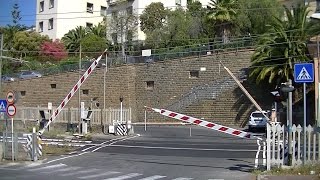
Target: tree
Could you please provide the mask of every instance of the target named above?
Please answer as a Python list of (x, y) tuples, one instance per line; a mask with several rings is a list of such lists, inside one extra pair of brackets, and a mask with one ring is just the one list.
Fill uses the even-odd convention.
[(86, 56), (90, 58), (95, 57), (102, 52), (107, 48), (107, 46), (105, 38), (102, 38), (92, 33), (87, 35), (82, 39), (81, 43), (82, 49), (84, 53), (84, 56)]
[(67, 53), (65, 49), (64, 44), (59, 41), (60, 40), (56, 40), (52, 42), (48, 41), (43, 42), (40, 47), (41, 51), (40, 55), (43, 57), (51, 59), (57, 61), (59, 61), (66, 57), (67, 57)]
[(314, 28), (318, 24), (313, 24), (307, 21), (307, 17), (308, 11), (306, 6), (298, 4), (292, 11), (284, 6), (286, 19), (282, 18), (274, 17), (274, 19), (269, 26), (268, 32), (263, 35), (259, 40), (257, 47), (252, 57), (252, 64), (253, 70), (250, 74), (250, 76), (255, 78), (257, 82), (268, 81), (268, 83), (276, 85), (280, 82), (286, 82), (289, 78), (293, 80), (293, 67), (294, 63), (309, 60), (307, 50), (306, 43), (309, 37), (315, 34), (320, 34), (320, 28)]
[(20, 27), (19, 22), (21, 19), (20, 13), (19, 6), (16, 2), (13, 6), (13, 10), (11, 12), (13, 20), (13, 25), (16, 27)]
[(101, 23), (98, 23), (100, 24), (94, 26), (89, 29), (89, 33), (91, 33), (97, 36), (102, 38), (106, 38), (106, 25), (105, 25)]
[(19, 56), (19, 57), (34, 56), (38, 55), (38, 53), (40, 50), (40, 46), (43, 42), (47, 41), (51, 41), (50, 40), (48, 36), (43, 36), (36, 32), (32, 32), (20, 31), (16, 33), (15, 34), (13, 40), (13, 49), (17, 57), (18, 54)]
[(74, 29), (71, 30), (62, 37), (62, 41), (64, 44), (68, 52), (79, 52), (80, 48), (80, 43), (82, 38), (83, 39), (85, 37), (88, 32), (89, 31), (85, 28), (81, 26), (79, 26)]
[(223, 43), (229, 42), (228, 41), (228, 36), (230, 36), (230, 30), (233, 25), (233, 21), (235, 18), (237, 13), (236, 12), (236, 0), (210, 0), (209, 4), (210, 6), (208, 10), (208, 18), (214, 21), (215, 21), (216, 34), (222, 38)]
[(165, 9), (163, 3), (159, 2), (154, 2), (147, 6), (140, 17), (140, 21), (141, 29), (144, 33), (150, 32), (162, 27), (163, 26), (163, 22), (165, 21), (168, 14), (168, 10)]
[(251, 35), (258, 34), (262, 34), (266, 32), (267, 28), (266, 29), (266, 24), (270, 24), (270, 22), (274, 20), (274, 16), (279, 18), (282, 14), (283, 16), (283, 9), (278, 0), (238, 0), (237, 13), (236, 19), (235, 21), (236, 25), (239, 29), (242, 34), (253, 34)]

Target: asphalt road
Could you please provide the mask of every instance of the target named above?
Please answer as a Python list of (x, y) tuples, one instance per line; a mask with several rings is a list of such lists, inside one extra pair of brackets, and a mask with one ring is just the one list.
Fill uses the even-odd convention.
[(148, 126), (146, 132), (143, 126), (135, 126), (135, 135), (127, 137), (109, 136), (94, 142), (95, 145), (87, 146), (80, 149), (72, 155), (68, 155), (50, 158), (42, 164), (35, 164), (23, 165), (19, 164), (10, 166), (0, 166), (0, 179), (44, 179), (48, 180), (55, 179), (90, 179), (98, 180), (102, 179), (115, 180), (129, 179), (130, 180), (144, 180), (167, 179), (183, 180), (196, 179), (202, 180), (215, 179), (237, 179), (241, 180), (253, 178), (250, 173), (254, 167), (254, 160), (257, 149), (257, 145), (255, 140), (242, 139), (203, 128), (192, 126), (191, 131), (189, 126)]

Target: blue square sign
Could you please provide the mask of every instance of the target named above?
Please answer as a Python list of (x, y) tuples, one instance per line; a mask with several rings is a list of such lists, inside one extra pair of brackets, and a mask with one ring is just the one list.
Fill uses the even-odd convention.
[(314, 74), (313, 63), (299, 63), (294, 65), (294, 79), (296, 83), (307, 83), (314, 82)]
[(6, 112), (7, 105), (7, 101), (4, 99), (0, 99), (0, 112)]

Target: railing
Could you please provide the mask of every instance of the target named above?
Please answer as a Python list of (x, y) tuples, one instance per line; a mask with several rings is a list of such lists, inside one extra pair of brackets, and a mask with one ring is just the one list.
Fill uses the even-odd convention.
[[(289, 148), (287, 144), (288, 144), (288, 129), (286, 126), (272, 123), (271, 125), (267, 124), (267, 171), (273, 166), (280, 166), (285, 164), (288, 159), (288, 152)], [(318, 162), (320, 162), (320, 158), (319, 154), (320, 150), (320, 133), (319, 128), (313, 127), (309, 125), (306, 129), (306, 162), (304, 163), (308, 164)], [(292, 153), (292, 165), (299, 165), (303, 163), (303, 159), (304, 155), (303, 152), (304, 146), (303, 142), (304, 138), (303, 129), (300, 125), (292, 125), (292, 148), (291, 146)]]
[[(92, 109), (92, 113), (90, 123), (95, 125), (106, 124), (112, 124), (114, 120), (115, 121), (118, 121), (123, 120), (123, 122), (131, 121), (131, 108), (125, 109), (125, 107), (122, 111), (122, 119), (121, 116), (121, 110), (119, 109), (115, 109), (109, 108), (104, 110), (102, 109)], [(14, 117), (15, 120), (28, 121), (36, 121), (41, 119), (39, 112), (39, 110), (44, 110), (46, 113), (46, 119), (51, 114), (47, 113), (49, 112), (47, 108), (39, 107), (17, 107), (17, 112), (15, 116)], [(79, 108), (64, 108), (60, 113), (57, 118), (53, 123), (75, 123), (79, 122), (80, 112), (79, 113)]]
[(217, 98), (222, 93), (227, 90), (236, 86), (236, 84), (234, 80), (230, 77), (226, 77), (223, 79), (214, 81), (209, 84), (202, 85), (194, 87), (190, 92), (186, 94), (176, 102), (165, 108), (174, 111), (178, 111), (192, 104), (201, 100), (209, 99), (213, 100)]

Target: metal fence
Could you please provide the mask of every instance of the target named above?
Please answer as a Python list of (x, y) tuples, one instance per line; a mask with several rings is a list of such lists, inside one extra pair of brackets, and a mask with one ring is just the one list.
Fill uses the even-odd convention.
[[(320, 148), (320, 132), (319, 128), (310, 126), (310, 125), (306, 127), (306, 135), (303, 134), (303, 128), (299, 125), (293, 125), (291, 129), (292, 137), (292, 145), (291, 147), (288, 146), (288, 130), (287, 126), (273, 123), (271, 125), (267, 124), (267, 171), (273, 166), (278, 166), (278, 167), (282, 165), (287, 164), (288, 159), (288, 155), (289, 147), (292, 151), (292, 165), (299, 165), (303, 163), (304, 157), (306, 158), (304, 163), (307, 164), (318, 162), (320, 162), (320, 158), (319, 154)], [(306, 144), (303, 144), (304, 140), (304, 135), (306, 138)], [(306, 146), (306, 151), (304, 156), (304, 146)]]
[[(123, 108), (122, 111), (122, 118), (121, 117), (121, 109), (117, 109), (109, 108), (104, 110), (102, 109), (92, 109), (92, 113), (90, 121), (90, 123), (94, 125), (107, 124), (112, 124), (114, 120), (119, 122), (121, 119), (124, 121), (123, 122), (131, 121), (131, 108)], [(47, 108), (39, 107), (17, 107), (18, 110), (14, 118), (15, 120), (28, 121), (36, 121), (41, 119), (39, 111), (44, 110), (47, 118), (48, 117), (49, 119), (50, 114), (48, 109)], [(80, 114), (79, 108), (66, 108), (62, 110), (53, 123), (75, 123), (79, 122)]]

